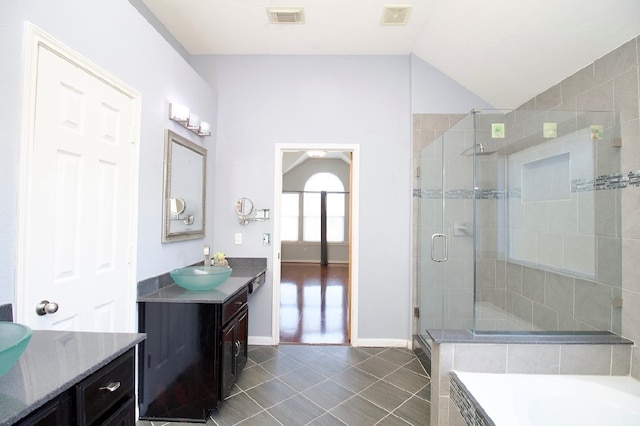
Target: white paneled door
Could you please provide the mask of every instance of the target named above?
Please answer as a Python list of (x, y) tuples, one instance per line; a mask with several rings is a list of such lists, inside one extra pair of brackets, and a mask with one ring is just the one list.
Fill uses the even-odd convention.
[(38, 45), (37, 68), (32, 140), (28, 155), (25, 191), (23, 232), (21, 233), (19, 291), (22, 296), (17, 317), (36, 329), (53, 329), (83, 331), (133, 331), (133, 315), (135, 304), (132, 289), (135, 273), (132, 262), (135, 235), (136, 157), (135, 137), (137, 100), (78, 64), (53, 52), (45, 46)]

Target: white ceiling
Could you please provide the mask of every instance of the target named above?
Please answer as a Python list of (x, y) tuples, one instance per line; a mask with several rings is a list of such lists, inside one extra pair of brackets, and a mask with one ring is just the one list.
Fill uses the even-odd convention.
[[(440, 70), (495, 106), (501, 108), (514, 108), (629, 40), (640, 34), (640, 0), (410, 0), (397, 3), (381, 0), (142, 0), (145, 4), (190, 54), (265, 54), (404, 55), (413, 53)], [(265, 7), (304, 7), (306, 24), (273, 25), (269, 23)], [(391, 4), (411, 4), (412, 9), (408, 24), (401, 26), (380, 26), (383, 6)]]

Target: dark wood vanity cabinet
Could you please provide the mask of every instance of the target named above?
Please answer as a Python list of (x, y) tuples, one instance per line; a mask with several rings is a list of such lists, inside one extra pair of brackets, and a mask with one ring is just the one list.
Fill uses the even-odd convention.
[(135, 422), (134, 367), (135, 369), (134, 348), (130, 350), (86, 378), (72, 388), (67, 390), (25, 418), (19, 421), (18, 425), (46, 425), (67, 426), (74, 425), (83, 426), (94, 425), (117, 426), (133, 426)]
[(139, 302), (139, 331), (147, 334), (147, 338), (139, 347), (139, 398), (140, 418), (148, 420), (187, 421), (205, 422), (212, 411), (225, 396), (233, 385), (238, 373), (246, 365), (247, 353), (248, 323), (247, 289), (245, 286), (223, 303), (184, 302), (169, 301)]
[(243, 369), (247, 362), (248, 347), (247, 343), (248, 327), (248, 309), (246, 306), (237, 312), (237, 314), (222, 328), (221, 375), (221, 391), (222, 399), (229, 395), (231, 389), (237, 378), (238, 373)]
[(133, 349), (127, 353), (84, 380), (76, 386), (76, 402), (77, 424), (81, 426), (88, 425), (106, 425), (110, 426), (123, 425), (133, 425), (135, 421), (135, 368), (134, 353)]
[(75, 418), (73, 392), (69, 390), (50, 401), (27, 417), (18, 422), (18, 425), (25, 426), (39, 425), (56, 426), (66, 426), (75, 424)]

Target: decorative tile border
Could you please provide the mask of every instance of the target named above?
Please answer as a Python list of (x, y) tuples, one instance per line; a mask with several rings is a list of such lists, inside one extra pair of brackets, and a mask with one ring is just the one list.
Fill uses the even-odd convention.
[(572, 192), (582, 192), (598, 190), (623, 189), (629, 187), (640, 187), (640, 170), (626, 172), (599, 176), (592, 179), (578, 179), (572, 180)]
[(453, 370), (450, 374), (450, 397), (462, 416), (468, 426), (495, 426), (495, 424), (484, 411), (462, 383)]
[[(624, 189), (628, 187), (640, 187), (640, 170), (598, 176), (594, 178), (582, 178), (571, 180), (571, 192), (575, 193), (605, 190)], [(522, 194), (521, 188), (513, 188), (508, 190), (488, 189), (478, 189), (474, 190), (466, 189), (449, 189), (444, 191), (444, 199), (504, 199), (521, 198)], [(443, 191), (436, 189), (413, 189), (413, 198), (434, 199), (443, 199)]]

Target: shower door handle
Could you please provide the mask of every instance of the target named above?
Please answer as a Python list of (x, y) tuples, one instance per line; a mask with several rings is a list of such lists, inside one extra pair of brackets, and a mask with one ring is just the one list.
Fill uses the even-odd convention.
[[(443, 262), (447, 261), (448, 257), (448, 243), (447, 236), (441, 233), (437, 233), (432, 235), (431, 240), (431, 259), (436, 262)], [(434, 254), (435, 248), (435, 242), (436, 238), (443, 238), (444, 240), (444, 257), (440, 258), (435, 258)]]

